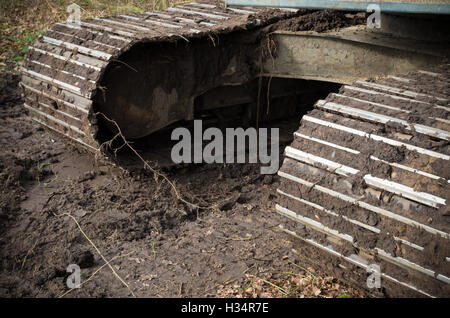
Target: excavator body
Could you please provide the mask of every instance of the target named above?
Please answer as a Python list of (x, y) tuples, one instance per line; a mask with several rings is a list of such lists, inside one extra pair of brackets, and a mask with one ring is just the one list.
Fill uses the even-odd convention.
[[(450, 92), (449, 35), (445, 28), (449, 21), (450, 5), (447, 0), (356, 1), (318, 0), (227, 0), (186, 3), (161, 11), (58, 23), (31, 46), (22, 69), (22, 82), (26, 106), (32, 119), (94, 153), (105, 153), (104, 143), (119, 130), (123, 138), (135, 139), (149, 136), (176, 123), (193, 121), (202, 112), (220, 110), (239, 105), (259, 105), (261, 78), (275, 79), (272, 94), (279, 97), (305, 94), (308, 83), (323, 82), (343, 85), (339, 90), (316, 102), (313, 109), (303, 117), (290, 145), (285, 150), (283, 163), (278, 172), (281, 181), (273, 211), (282, 216), (280, 229), (295, 238), (298, 254), (320, 270), (341, 276), (354, 286), (390, 296), (450, 297), (450, 163)], [(305, 9), (362, 11), (370, 23), (319, 32), (277, 28), (276, 24), (289, 23), (305, 13)], [(262, 112), (249, 108), (252, 118), (258, 123)], [(301, 79), (305, 85), (301, 87), (283, 79)]]

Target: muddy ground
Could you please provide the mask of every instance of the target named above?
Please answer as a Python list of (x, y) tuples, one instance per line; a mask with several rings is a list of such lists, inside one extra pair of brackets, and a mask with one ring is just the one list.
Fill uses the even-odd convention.
[[(17, 76), (3, 72), (0, 79), (0, 228), (0, 296), (5, 297), (156, 297), (268, 297), (347, 297), (364, 295), (325, 273), (317, 273), (311, 268), (306, 268), (293, 249), (297, 243), (278, 229), (279, 220), (273, 210), (276, 189), (279, 183), (279, 177), (260, 175), (258, 165), (239, 164), (223, 165), (194, 165), (172, 171), (168, 175), (183, 198), (203, 208), (197, 208), (178, 200), (169, 184), (138, 165), (128, 171), (110, 162), (98, 160), (90, 153), (83, 153), (62, 138), (44, 129), (29, 119), (22, 106)], [(82, 288), (73, 290), (66, 288), (67, 268), (69, 264), (78, 264), (81, 268)], [(115, 273), (105, 263), (105, 259), (109, 261)]]

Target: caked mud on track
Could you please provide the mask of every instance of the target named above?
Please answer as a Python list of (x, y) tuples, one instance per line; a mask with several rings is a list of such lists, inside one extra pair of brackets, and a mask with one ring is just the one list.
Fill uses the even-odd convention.
[(257, 34), (245, 33), (249, 36), (243, 38), (239, 31), (260, 28), (292, 13), (288, 11), (260, 9), (251, 11), (224, 8), (208, 5), (192, 6), (179, 6), (163, 12), (122, 16), (91, 20), (81, 22), (81, 28), (68, 24), (58, 24), (32, 46), (23, 69), (22, 85), (27, 98), (26, 107), (34, 114), (33, 118), (94, 150), (99, 148), (97, 133), (97, 111), (118, 122), (126, 137), (142, 137), (180, 119), (193, 119), (193, 101), (195, 97), (217, 86), (242, 84), (255, 76), (253, 61), (256, 51)]
[(314, 246), (334, 259), (336, 266), (343, 266), (348, 272), (365, 270), (370, 264), (379, 264), (385, 280), (389, 281), (388, 295), (409, 295), (446, 296), (450, 295), (450, 233), (448, 204), (450, 189), (448, 177), (450, 154), (449, 146), (450, 132), (449, 112), (450, 88), (449, 64), (443, 64), (430, 71), (422, 71), (382, 78), (375, 81), (358, 81), (351, 85), (343, 85), (338, 94), (332, 93), (324, 100), (319, 100), (312, 111), (302, 118), (302, 122), (293, 142), (286, 150), (286, 158), (279, 174), (282, 178), (277, 212), (287, 217), (284, 229)]

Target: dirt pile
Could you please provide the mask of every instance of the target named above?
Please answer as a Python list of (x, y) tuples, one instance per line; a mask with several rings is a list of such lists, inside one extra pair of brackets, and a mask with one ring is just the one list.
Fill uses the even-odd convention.
[(366, 18), (364, 13), (354, 14), (356, 13), (347, 13), (342, 11), (324, 10), (317, 11), (309, 10), (300, 10), (299, 16), (294, 18), (280, 21), (272, 26), (270, 26), (271, 30), (298, 31), (311, 31), (322, 32), (366, 23)]

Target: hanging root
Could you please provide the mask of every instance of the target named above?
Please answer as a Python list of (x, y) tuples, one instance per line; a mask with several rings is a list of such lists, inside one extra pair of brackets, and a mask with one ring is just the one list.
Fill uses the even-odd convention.
[(112, 148), (112, 144), (116, 139), (120, 137), (124, 143), (118, 148), (114, 149), (114, 153), (116, 154), (118, 150), (127, 147), (134, 153), (139, 160), (143, 162), (144, 168), (150, 170), (153, 174), (155, 181), (161, 178), (169, 184), (178, 200), (194, 208), (201, 209), (212, 209), (212, 206), (203, 206), (192, 203), (188, 201), (182, 197), (174, 182), (169, 179), (165, 174), (158, 169), (150, 165), (148, 161), (146, 161), (124, 136), (118, 124), (113, 120), (109, 118), (104, 114), (99, 112), (94, 115), (100, 115), (106, 120), (114, 125), (118, 131), (116, 135), (110, 140), (103, 143), (99, 148), (107, 147)]

